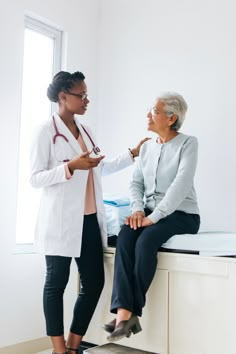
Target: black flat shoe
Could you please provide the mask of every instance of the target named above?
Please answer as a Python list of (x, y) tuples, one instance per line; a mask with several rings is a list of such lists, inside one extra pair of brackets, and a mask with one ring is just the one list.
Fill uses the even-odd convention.
[(108, 323), (103, 325), (102, 328), (109, 333), (112, 333), (114, 331), (116, 324), (116, 319), (113, 320)]
[[(71, 347), (66, 347), (67, 350), (75, 352), (75, 354), (79, 354), (79, 347), (78, 349), (70, 348)], [(69, 354), (67, 353), (69, 352), (65, 353), (65, 354)]]
[(130, 319), (128, 320), (121, 321), (115, 328), (115, 329), (107, 338), (108, 341), (112, 342), (117, 341), (125, 337), (130, 337), (131, 333), (135, 334), (141, 331), (142, 329), (140, 325), (138, 317), (136, 315), (132, 315)]

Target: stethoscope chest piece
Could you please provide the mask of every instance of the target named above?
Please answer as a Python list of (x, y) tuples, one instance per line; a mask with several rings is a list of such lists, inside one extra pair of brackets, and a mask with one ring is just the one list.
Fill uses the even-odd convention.
[(99, 147), (95, 146), (94, 145), (93, 150), (94, 154), (99, 155), (101, 151)]

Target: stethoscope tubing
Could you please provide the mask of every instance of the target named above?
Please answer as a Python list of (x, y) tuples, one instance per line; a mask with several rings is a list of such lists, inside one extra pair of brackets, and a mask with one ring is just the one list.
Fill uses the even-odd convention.
[[(55, 145), (57, 136), (58, 137), (62, 137), (66, 142), (69, 142), (68, 138), (64, 135), (60, 133), (56, 124), (55, 118), (56, 117), (52, 116), (54, 128), (56, 133), (53, 137), (53, 144)], [(93, 147), (93, 150), (96, 155), (98, 155), (100, 152), (100, 148), (96, 146), (93, 140), (88, 132), (81, 123), (81, 126), (88, 137)], [(70, 160), (63, 160), (63, 162), (67, 162)]]

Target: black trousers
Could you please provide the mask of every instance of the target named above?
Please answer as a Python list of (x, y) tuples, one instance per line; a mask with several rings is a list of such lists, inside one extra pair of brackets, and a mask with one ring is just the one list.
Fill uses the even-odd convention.
[[(81, 285), (79, 294), (75, 304), (72, 322), (70, 332), (83, 336), (85, 334), (97, 304), (104, 285), (104, 275), (103, 250), (100, 231), (96, 214), (84, 216), (82, 240), (81, 256), (75, 259), (80, 277), (80, 283)], [(46, 258), (47, 271), (43, 297), (44, 312), (46, 321), (47, 336), (59, 336), (64, 334), (63, 315), (63, 294), (69, 279), (71, 259), (71, 257), (54, 256), (47, 255)]]
[[(200, 224), (200, 217), (196, 214), (189, 214), (179, 211), (175, 211), (174, 213), (162, 219), (157, 223), (146, 227), (135, 230), (126, 225), (123, 226), (118, 236), (116, 250), (114, 276), (112, 296), (111, 307), (111, 312), (116, 313), (118, 308), (124, 308), (139, 316), (142, 316), (142, 310), (145, 304), (147, 291), (154, 277), (157, 267), (157, 253), (162, 244), (168, 240), (172, 236), (178, 234), (185, 234), (187, 233), (194, 234), (198, 232)], [(146, 215), (150, 215), (150, 210), (145, 210)]]

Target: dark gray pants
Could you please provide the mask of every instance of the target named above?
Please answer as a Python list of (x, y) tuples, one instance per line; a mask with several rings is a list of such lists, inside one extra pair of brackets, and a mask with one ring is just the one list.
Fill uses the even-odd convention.
[[(84, 216), (81, 256), (75, 259), (80, 276), (81, 288), (76, 302), (74, 308), (73, 318), (70, 331), (81, 336), (85, 334), (103, 288), (104, 282), (103, 250), (100, 231), (97, 219), (96, 214)], [(46, 256), (46, 261), (47, 269), (43, 300), (44, 306), (44, 311), (46, 322), (47, 336), (59, 336), (64, 334), (63, 315), (63, 294), (69, 279), (71, 257), (53, 256)]]
[[(146, 293), (154, 277), (157, 267), (157, 253), (162, 244), (168, 240), (172, 236), (178, 234), (197, 234), (200, 224), (200, 217), (196, 214), (189, 214), (179, 211), (175, 211), (174, 213), (162, 219), (157, 223), (144, 228), (139, 228), (135, 230), (126, 225), (123, 226), (118, 236), (116, 250), (113, 289), (112, 293), (111, 312), (116, 313), (118, 308), (124, 308), (139, 316), (142, 316), (142, 310), (145, 304), (146, 298)], [(146, 215), (150, 214), (150, 210), (145, 210)]]

